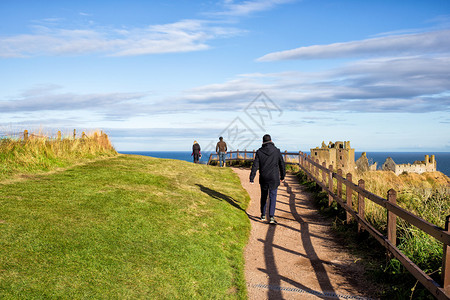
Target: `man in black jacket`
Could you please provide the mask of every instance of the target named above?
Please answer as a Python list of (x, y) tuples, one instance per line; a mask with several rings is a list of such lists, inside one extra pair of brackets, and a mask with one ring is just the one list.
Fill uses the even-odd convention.
[(274, 143), (271, 140), (270, 135), (266, 134), (263, 138), (263, 143), (261, 148), (257, 150), (250, 174), (250, 182), (253, 183), (258, 169), (259, 169), (259, 180), (261, 191), (261, 200), (260, 204), (261, 212), (261, 220), (266, 220), (266, 204), (268, 195), (270, 200), (269, 209), (270, 224), (275, 224), (277, 223), (274, 217), (276, 204), (277, 190), (280, 182), (284, 180), (286, 172), (285, 169), (285, 163), (279, 149), (275, 147)]

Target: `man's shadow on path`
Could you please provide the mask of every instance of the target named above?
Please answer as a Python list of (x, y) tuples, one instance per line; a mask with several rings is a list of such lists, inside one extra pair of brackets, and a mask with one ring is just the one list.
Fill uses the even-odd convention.
[(221, 193), (217, 191), (211, 189), (200, 184), (196, 184), (200, 189), (203, 192), (214, 198), (219, 200), (228, 202), (231, 205), (237, 208), (238, 209), (243, 211), (247, 214), (245, 210), (241, 207), (235, 199), (227, 195)]
[[(298, 282), (279, 274), (275, 260), (274, 252), (273, 248), (279, 248), (274, 243), (274, 239), (276, 228), (281, 225), (269, 226), (268, 229), (264, 242), (264, 254), (266, 266), (266, 269), (257, 268), (268, 275), (269, 283), (268, 285), (269, 289), (267, 295), (268, 299), (283, 299), (283, 298), (280, 286), (282, 281), (283, 281), (303, 290), (308, 293), (314, 295), (318, 298), (327, 299), (336, 299), (340, 298), (337, 296), (324, 267), (325, 262), (319, 259), (311, 240), (311, 235), (308, 224), (297, 211), (295, 202), (296, 198), (289, 184), (285, 181), (284, 185), (289, 196), (289, 204), (290, 211), (294, 218), (301, 226), (300, 232), (303, 245), (306, 253), (302, 256), (309, 258), (315, 274), (321, 289), (320, 291), (314, 290)], [(282, 249), (283, 250), (292, 253), (292, 250)]]
[(289, 206), (292, 214), (295, 220), (300, 224), (301, 228), (300, 230), (303, 247), (306, 255), (310, 260), (317, 279), (323, 294), (324, 292), (330, 295), (335, 295), (335, 291), (331, 283), (330, 279), (326, 270), (324, 266), (325, 262), (320, 259), (319, 258), (311, 239), (312, 235), (309, 229), (309, 222), (305, 221), (301, 215), (297, 212), (296, 196), (288, 182), (285, 182), (284, 185), (286, 189), (289, 196)]

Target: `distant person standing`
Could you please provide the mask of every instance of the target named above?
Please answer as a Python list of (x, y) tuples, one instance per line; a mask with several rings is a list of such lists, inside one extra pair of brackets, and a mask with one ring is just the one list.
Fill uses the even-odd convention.
[(266, 220), (266, 206), (268, 195), (270, 200), (269, 209), (270, 224), (275, 224), (277, 223), (274, 217), (276, 205), (277, 190), (280, 182), (284, 180), (286, 173), (284, 160), (279, 149), (275, 147), (275, 146), (271, 139), (270, 135), (267, 134), (263, 136), (262, 147), (257, 150), (250, 174), (250, 182), (253, 183), (258, 169), (259, 169), (259, 180), (261, 192), (261, 200), (260, 204), (261, 214), (261, 220)]
[(192, 152), (191, 156), (193, 156), (194, 162), (195, 163), (199, 163), (199, 159), (201, 158), (201, 148), (197, 141), (194, 141), (193, 148), (192, 147)]
[(223, 141), (223, 137), (219, 137), (219, 141), (216, 146), (216, 153), (218, 154), (219, 158), (220, 167), (225, 167), (226, 165), (226, 160), (225, 160), (227, 152), (227, 144)]

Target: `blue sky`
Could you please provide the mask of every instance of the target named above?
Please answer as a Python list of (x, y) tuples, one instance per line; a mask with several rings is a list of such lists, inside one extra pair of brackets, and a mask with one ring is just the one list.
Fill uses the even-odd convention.
[(0, 8), (0, 134), (17, 132), (24, 129), (41, 130), (45, 132), (101, 129), (107, 131), (117, 150), (189, 150), (195, 139), (207, 151), (221, 134), (233, 149), (258, 149), (263, 134), (269, 133), (280, 149), (307, 151), (325, 141), (349, 140), (356, 151), (450, 151), (450, 0), (404, 1), (249, 0), (245, 1), (47, 1), (43, 4), (36, 1), (1, 0)]

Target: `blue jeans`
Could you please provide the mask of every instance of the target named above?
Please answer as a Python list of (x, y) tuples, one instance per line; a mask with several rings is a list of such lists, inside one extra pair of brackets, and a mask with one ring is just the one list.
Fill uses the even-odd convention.
[(225, 161), (226, 153), (224, 152), (219, 152), (219, 159), (220, 167), (223, 167), (221, 166), (225, 165)]
[(261, 212), (262, 215), (266, 215), (266, 209), (267, 199), (269, 195), (269, 217), (273, 217), (275, 213), (276, 203), (277, 192), (277, 188), (274, 189), (264, 188), (261, 185), (261, 200), (260, 204)]

